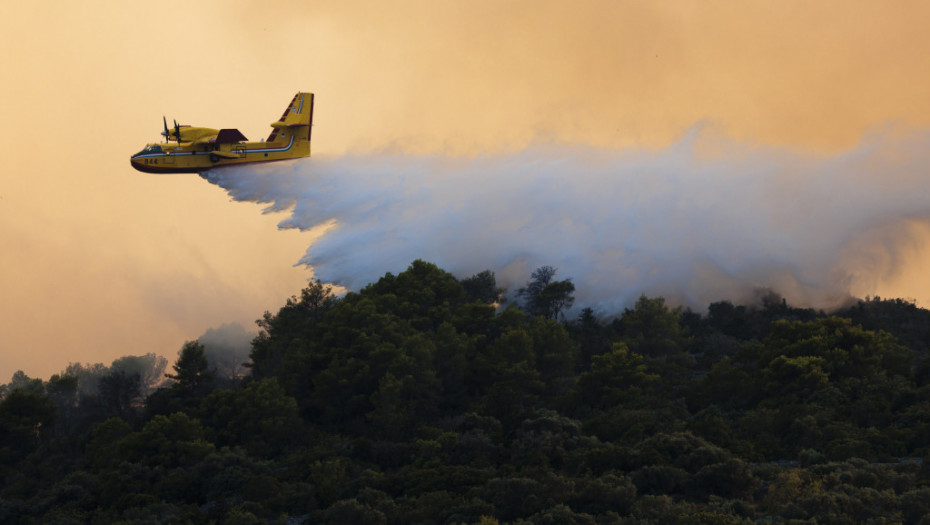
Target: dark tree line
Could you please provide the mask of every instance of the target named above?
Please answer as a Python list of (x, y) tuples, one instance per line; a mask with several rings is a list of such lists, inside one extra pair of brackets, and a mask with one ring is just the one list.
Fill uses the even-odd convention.
[(246, 375), (221, 370), (200, 341), (185, 343), (172, 367), (151, 378), (157, 362), (105, 367), (74, 365), (45, 381), (16, 374), (0, 400), (0, 523), (545, 523), (616, 524), (651, 523), (927, 523), (930, 505), (930, 370), (930, 312), (903, 301), (871, 299), (831, 314), (792, 307), (771, 293), (757, 305), (711, 304), (706, 315), (668, 306), (662, 298), (640, 297), (634, 305), (605, 319), (586, 307), (569, 320), (575, 287), (549, 266), (536, 270), (510, 303), (490, 271), (460, 280), (429, 263), (417, 260), (406, 270), (339, 298), (317, 281), (259, 320)]

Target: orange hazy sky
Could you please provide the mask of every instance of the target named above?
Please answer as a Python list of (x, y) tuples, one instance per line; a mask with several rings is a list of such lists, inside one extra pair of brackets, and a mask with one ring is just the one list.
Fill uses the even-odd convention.
[[(298, 89), (317, 94), (313, 154), (330, 155), (383, 149), (458, 155), (518, 149), (539, 140), (622, 148), (662, 148), (700, 122), (743, 144), (774, 146), (824, 156), (855, 147), (870, 132), (908, 133), (930, 127), (930, 30), (930, 4), (917, 2), (667, 2), (433, 1), (401, 2), (224, 1), (136, 3), (119, 1), (7, 3), (0, 18), (0, 138), (5, 162), (0, 170), (0, 383), (18, 369), (45, 378), (73, 362), (105, 362), (123, 355), (153, 352), (172, 358), (184, 342), (228, 321), (247, 325), (300, 290), (311, 271), (294, 265), (311, 241), (306, 233), (276, 230), (279, 217), (252, 204), (231, 202), (225, 192), (194, 175), (156, 176), (132, 171), (129, 156), (160, 136), (162, 114), (190, 125), (237, 127), (249, 138), (262, 137)], [(928, 305), (930, 286), (922, 271), (929, 258), (930, 227), (917, 221), (892, 273), (861, 278), (856, 293), (906, 296)]]

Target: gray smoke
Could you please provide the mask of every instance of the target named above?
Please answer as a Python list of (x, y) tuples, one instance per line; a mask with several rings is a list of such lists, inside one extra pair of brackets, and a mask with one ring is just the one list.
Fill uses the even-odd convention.
[(248, 370), (244, 365), (250, 360), (251, 342), (258, 334), (246, 330), (241, 324), (235, 322), (222, 325), (216, 328), (207, 329), (205, 333), (198, 338), (198, 342), (204, 346), (204, 354), (207, 359), (209, 369), (213, 370), (220, 378), (231, 380), (245, 376)]
[(316, 278), (356, 290), (389, 271), (398, 273), (419, 257), (463, 277), (488, 269), (496, 272), (500, 284), (516, 290), (538, 266), (551, 265), (576, 284), (576, 306), (591, 306), (604, 315), (618, 312), (642, 294), (667, 297), (671, 302), (701, 308), (716, 300), (746, 301), (761, 287), (773, 288), (794, 304), (830, 307), (848, 298), (851, 285), (859, 279), (893, 270), (897, 245), (908, 240), (904, 224), (930, 219), (927, 167), (930, 160), (930, 133), (916, 133), (903, 138), (884, 133), (868, 138), (853, 151), (820, 156), (747, 146), (718, 140), (712, 156), (698, 153), (706, 137), (697, 127), (681, 141), (661, 151), (619, 151), (545, 144), (516, 153), (460, 158), (378, 153), (326, 157), (254, 167), (228, 168), (203, 174), (207, 180), (225, 189), (234, 200), (267, 204), (266, 212), (290, 212), (279, 228), (330, 228), (311, 245), (299, 263), (311, 266)]

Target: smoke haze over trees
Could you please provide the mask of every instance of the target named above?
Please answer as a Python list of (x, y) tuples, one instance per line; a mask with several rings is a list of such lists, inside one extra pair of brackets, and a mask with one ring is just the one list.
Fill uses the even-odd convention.
[(197, 339), (204, 347), (205, 356), (208, 361), (208, 368), (214, 371), (220, 379), (233, 380), (240, 378), (248, 372), (245, 365), (248, 361), (251, 348), (251, 342), (256, 334), (246, 331), (244, 327), (237, 323), (229, 323), (216, 328), (209, 329)]
[[(262, 318), (250, 348), (248, 374), (221, 377), (209, 356), (208, 341), (187, 341), (170, 367), (148, 356), (120, 358), (111, 365), (73, 365), (45, 381), (16, 373), (0, 398), (0, 521), (7, 523), (58, 522), (299, 523), (922, 523), (930, 509), (930, 409), (926, 402), (930, 381), (930, 312), (902, 300), (870, 299), (833, 313), (794, 306), (771, 292), (759, 305), (712, 302), (704, 315), (666, 304), (664, 298), (642, 296), (607, 320), (599, 320), (589, 307), (559, 322), (547, 307), (532, 314), (514, 303), (500, 304), (502, 291), (491, 271), (460, 279), (430, 263), (421, 261), (340, 298), (318, 280)], [(533, 271), (524, 289), (539, 291), (557, 282), (555, 266)], [(167, 378), (146, 396), (141, 393), (159, 367)], [(235, 341), (242, 338), (241, 327), (225, 327)], [(96, 392), (80, 390), (93, 379)]]

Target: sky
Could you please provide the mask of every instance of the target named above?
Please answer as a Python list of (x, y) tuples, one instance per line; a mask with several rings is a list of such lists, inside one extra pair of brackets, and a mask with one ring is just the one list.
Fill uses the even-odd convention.
[[(184, 342), (232, 321), (251, 328), (265, 310), (275, 311), (314, 274), (299, 262), (314, 241), (312, 232), (277, 228), (288, 213), (264, 213), (262, 205), (234, 200), (225, 190), (195, 175), (149, 175), (131, 169), (128, 156), (160, 138), (162, 116), (196, 126), (235, 127), (251, 138), (263, 137), (297, 90), (316, 93), (312, 154), (327, 160), (357, 154), (424, 155), (459, 158), (519, 152), (545, 144), (579, 145), (610, 151), (665, 151), (695, 129), (710, 130), (699, 147), (708, 157), (761, 149), (830, 162), (875, 141), (923, 146), (930, 123), (928, 4), (916, 2), (584, 2), (522, 1), (296, 2), (284, 0), (134, 3), (117, 1), (10, 3), (0, 16), (0, 138), (6, 161), (0, 172), (0, 382), (21, 368), (30, 376), (48, 377), (72, 362), (100, 362), (152, 352), (173, 358)], [(891, 230), (873, 227), (854, 242), (893, 246), (879, 255), (889, 260), (856, 273), (849, 290), (859, 295), (900, 296), (930, 305), (930, 280), (923, 274), (930, 256), (930, 221), (917, 212)], [(902, 162), (889, 147), (871, 172), (873, 195), (902, 182), (900, 178), (880, 179), (884, 169), (895, 170)], [(785, 177), (788, 190), (798, 180)]]

